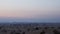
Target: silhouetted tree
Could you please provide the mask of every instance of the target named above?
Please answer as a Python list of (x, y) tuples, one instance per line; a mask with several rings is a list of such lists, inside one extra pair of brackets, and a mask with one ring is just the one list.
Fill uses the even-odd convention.
[(25, 34), (25, 32), (21, 33), (24, 34)]
[(60, 29), (60, 27), (57, 28)]
[(53, 33), (56, 34), (60, 34), (60, 32), (56, 30), (53, 30)]
[(39, 30), (38, 26), (37, 28), (36, 26), (35, 30)]
[(21, 34), (19, 33), (14, 33), (17, 34)]
[(9, 34), (22, 34), (19, 32), (12, 32)]
[(2, 29), (2, 26), (0, 26), (0, 29)]
[(45, 33), (44, 29), (40, 34), (45, 34)]
[(0, 31), (2, 32), (6, 32), (8, 31), (4, 29), (2, 30)]
[(46, 27), (43, 29), (48, 29), (50, 27)]
[(53, 29), (56, 27), (51, 27)]
[(29, 32), (30, 30), (28, 27), (27, 31)]

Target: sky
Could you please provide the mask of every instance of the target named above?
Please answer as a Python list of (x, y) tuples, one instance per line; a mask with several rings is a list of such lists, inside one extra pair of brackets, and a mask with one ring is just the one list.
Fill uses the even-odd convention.
[(60, 22), (60, 0), (0, 0), (0, 22)]

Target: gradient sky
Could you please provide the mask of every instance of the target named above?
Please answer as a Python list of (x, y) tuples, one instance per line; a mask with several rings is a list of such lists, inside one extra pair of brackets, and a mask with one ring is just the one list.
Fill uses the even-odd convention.
[(60, 0), (0, 0), (0, 22), (12, 22), (10, 21), (15, 22), (13, 21), (17, 22), (15, 21), (20, 22), (60, 22)]

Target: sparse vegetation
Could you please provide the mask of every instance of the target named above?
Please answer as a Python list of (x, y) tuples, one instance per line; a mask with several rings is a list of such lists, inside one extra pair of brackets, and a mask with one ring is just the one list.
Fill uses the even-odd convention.
[[(28, 24), (8, 24), (10, 25), (6, 24), (0, 25), (0, 34), (44, 34), (49, 33), (56, 34), (60, 34), (60, 31), (58, 31), (60, 28), (60, 27), (59, 27), (56, 25), (53, 27), (50, 25), (47, 26), (51, 26), (49, 27), (46, 26), (47, 24), (44, 24), (46, 25), (43, 24), (38, 24), (36, 27), (36, 24), (30, 24), (32, 23)], [(44, 26), (43, 26), (41, 25), (44, 25)]]

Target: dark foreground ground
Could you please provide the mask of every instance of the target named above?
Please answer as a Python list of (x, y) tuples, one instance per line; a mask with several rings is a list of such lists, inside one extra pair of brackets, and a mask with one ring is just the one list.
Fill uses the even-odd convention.
[(60, 23), (0, 23), (0, 34), (60, 34)]

